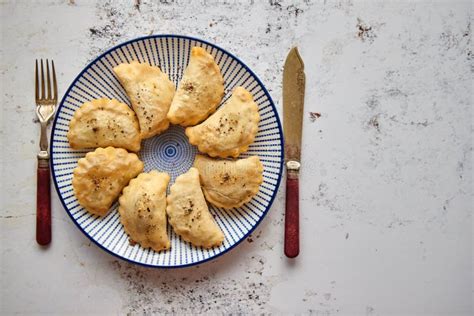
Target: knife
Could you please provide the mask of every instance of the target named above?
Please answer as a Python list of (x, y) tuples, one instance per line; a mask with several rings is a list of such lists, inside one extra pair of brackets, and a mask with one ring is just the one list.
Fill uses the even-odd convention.
[(296, 46), (290, 50), (285, 62), (283, 72), (283, 118), (285, 146), (285, 156), (287, 173), (286, 188), (285, 230), (284, 251), (286, 256), (290, 258), (296, 257), (299, 253), (299, 175), (301, 152), (302, 126), (302, 121), (304, 105), (305, 85), (305, 81), (304, 64)]

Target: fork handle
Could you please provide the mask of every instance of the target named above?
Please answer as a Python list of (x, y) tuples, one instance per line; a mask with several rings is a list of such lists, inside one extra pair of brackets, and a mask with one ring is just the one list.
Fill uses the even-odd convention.
[(50, 183), (50, 174), (49, 159), (38, 159), (37, 178), (37, 210), (36, 233), (36, 239), (38, 244), (43, 245), (48, 245), (51, 241), (51, 206)]

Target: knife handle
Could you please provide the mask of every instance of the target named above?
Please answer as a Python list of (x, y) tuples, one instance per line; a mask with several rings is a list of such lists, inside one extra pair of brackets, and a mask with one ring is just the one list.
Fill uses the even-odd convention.
[(38, 159), (37, 178), (37, 206), (36, 229), (36, 239), (38, 244), (43, 245), (48, 245), (51, 241), (51, 211), (50, 178), (50, 170), (48, 160), (44, 159)]
[(299, 183), (298, 174), (288, 173), (287, 177), (286, 188), (286, 200), (285, 223), (285, 232), (284, 249), (285, 255), (289, 258), (293, 258), (299, 255)]

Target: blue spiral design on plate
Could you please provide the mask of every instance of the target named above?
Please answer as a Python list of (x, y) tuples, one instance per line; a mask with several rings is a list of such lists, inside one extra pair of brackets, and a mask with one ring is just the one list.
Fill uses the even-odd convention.
[(171, 125), (166, 131), (159, 135), (147, 139), (142, 142), (142, 148), (139, 153), (140, 159), (145, 163), (145, 171), (158, 170), (162, 172), (166, 172), (170, 175), (171, 179), (170, 183), (173, 183), (177, 176), (186, 172), (193, 164), (195, 156), (197, 152), (197, 148), (189, 143), (188, 139), (184, 132), (184, 128), (180, 126)]

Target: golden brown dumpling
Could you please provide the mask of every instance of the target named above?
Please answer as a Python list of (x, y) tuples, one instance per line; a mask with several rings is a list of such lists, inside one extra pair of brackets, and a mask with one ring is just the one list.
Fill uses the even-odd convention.
[(142, 173), (136, 178), (131, 180), (128, 186), (123, 189), (123, 193), (119, 200), (119, 210), (121, 221), (127, 234), (129, 235), (131, 240), (138, 243), (144, 248), (151, 248), (156, 251), (159, 251), (170, 248), (170, 242), (167, 234), (166, 203), (166, 190), (171, 177), (166, 173), (162, 173), (155, 170), (148, 173)]
[(69, 130), (67, 136), (70, 146), (74, 149), (78, 149), (94, 147), (105, 147), (110, 146), (117, 147), (121, 147), (135, 152), (139, 150), (141, 141), (138, 121), (134, 112), (125, 104), (113, 99), (101, 98), (84, 103), (75, 113), (70, 123)]
[(143, 169), (144, 166), (135, 153), (128, 153), (125, 149), (119, 148), (108, 147), (106, 148), (98, 148), (93, 152), (88, 152), (84, 158), (79, 159), (77, 167), (74, 169), (72, 182), (74, 193), (79, 203), (90, 213), (102, 216), (106, 214), (114, 201), (118, 198), (122, 190), (132, 178), (136, 177)]
[(219, 207), (228, 209), (238, 207), (251, 200), (259, 191), (259, 187), (263, 180), (263, 167), (258, 157), (254, 156), (248, 158), (236, 160), (223, 160), (210, 158), (202, 155), (197, 155), (195, 159), (194, 165), (199, 171), (202, 188), (207, 201)]
[(171, 123), (186, 126), (194, 125), (206, 119), (210, 114), (214, 112), (224, 96), (224, 82), (220, 70), (213, 57), (201, 47), (193, 47), (191, 51), (191, 55), (189, 63), (184, 73), (173, 100), (167, 116)]
[(166, 117), (175, 92), (175, 86), (169, 79), (167, 75), (162, 72), (159, 67), (149, 65), (145, 63), (140, 63), (133, 60), (130, 64), (124, 63), (115, 67), (114, 71), (125, 89), (130, 99), (133, 108), (138, 118), (142, 139), (149, 138), (162, 132), (168, 128), (169, 122)]
[(200, 186), (199, 173), (196, 168), (190, 168), (189, 171), (177, 177), (175, 183), (171, 186), (170, 193), (167, 198), (167, 213), (169, 221), (176, 233), (181, 236), (184, 240), (192, 243), (193, 245), (208, 248), (221, 245), (224, 239), (224, 235), (210, 213)]
[(258, 130), (259, 119), (258, 106), (253, 100), (253, 96), (246, 90), (242, 87), (237, 87), (228, 101), (204, 122), (196, 126), (186, 128), (185, 132), (188, 137), (191, 144), (198, 146), (199, 151), (206, 153), (213, 157), (219, 157), (223, 158), (230, 157), (238, 157), (240, 153), (247, 151), (248, 147), (254, 140)]

